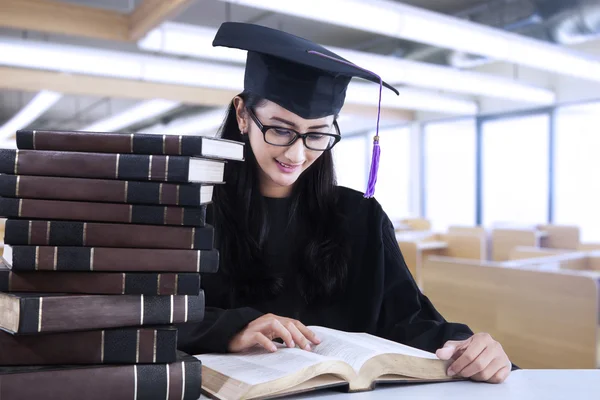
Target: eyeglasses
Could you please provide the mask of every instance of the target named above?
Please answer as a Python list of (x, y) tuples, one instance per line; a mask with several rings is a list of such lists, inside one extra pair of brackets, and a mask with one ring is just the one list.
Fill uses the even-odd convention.
[(296, 142), (298, 138), (302, 138), (304, 144), (308, 149), (318, 151), (327, 151), (334, 147), (341, 138), (339, 127), (336, 121), (332, 122), (337, 134), (330, 133), (310, 132), (302, 134), (290, 128), (286, 128), (279, 126), (273, 126), (263, 125), (251, 109), (247, 108), (249, 114), (262, 133), (266, 143), (276, 146), (290, 146)]

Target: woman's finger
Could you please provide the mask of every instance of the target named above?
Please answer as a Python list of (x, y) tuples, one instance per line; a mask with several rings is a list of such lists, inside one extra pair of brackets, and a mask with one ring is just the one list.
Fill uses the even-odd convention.
[(491, 363), (485, 368), (481, 371), (471, 377), (472, 380), (486, 382), (490, 380), (494, 376), (503, 368), (507, 367), (507, 363), (504, 357), (498, 357), (493, 359)]
[(246, 348), (250, 348), (257, 344), (269, 351), (273, 352), (277, 351), (277, 348), (273, 341), (266, 337), (263, 333), (259, 332), (255, 332), (252, 336), (252, 341), (251, 345)]
[(461, 371), (460, 374), (462, 377), (469, 378), (484, 371), (494, 360), (499, 354), (495, 346), (492, 344), (485, 348), (481, 354)]
[(277, 338), (281, 338), (288, 348), (294, 348), (295, 344), (291, 333), (278, 319), (274, 318), (268, 320), (261, 326), (257, 327), (263, 334), (272, 340)]
[(483, 339), (471, 341), (461, 355), (449, 366), (448, 371), (448, 376), (460, 375), (464, 368), (473, 362), (483, 351), (487, 346), (488, 342), (487, 344)]
[(290, 331), (296, 344), (301, 348), (305, 350), (309, 351), (311, 350), (310, 341), (306, 338), (292, 321), (287, 321), (284, 326)]
[(512, 365), (510, 366), (506, 366), (500, 369), (495, 375), (490, 378), (487, 382), (496, 384), (504, 382), (508, 377), (510, 374), (512, 369)]
[(318, 344), (321, 342), (320, 340), (315, 333), (299, 321), (294, 321), (294, 324), (296, 327), (302, 334), (305, 337), (314, 344)]

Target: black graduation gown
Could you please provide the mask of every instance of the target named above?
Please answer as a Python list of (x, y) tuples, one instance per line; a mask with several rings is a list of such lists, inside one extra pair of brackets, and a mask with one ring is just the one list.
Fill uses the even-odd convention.
[[(234, 335), (250, 322), (264, 314), (268, 313), (296, 319), (306, 325), (318, 325), (349, 332), (365, 332), (428, 351), (434, 352), (448, 340), (463, 340), (474, 334), (466, 325), (446, 322), (427, 298), (420, 292), (406, 265), (396, 240), (393, 225), (376, 199), (365, 199), (361, 193), (347, 188), (340, 187), (339, 207), (348, 218), (348, 239), (351, 243), (351, 256), (348, 271), (347, 290), (332, 302), (322, 307), (307, 307), (302, 300), (299, 290), (287, 289), (276, 297), (265, 301), (236, 304), (229, 294), (229, 285), (217, 274), (203, 275), (202, 280), (206, 298), (205, 320), (200, 323), (179, 325), (178, 346), (180, 350), (193, 354), (212, 352), (227, 352), (228, 344)], [(269, 237), (269, 254), (278, 260), (286, 280), (294, 280), (294, 271), (285, 271), (286, 257), (289, 253), (285, 248), (293, 243), (293, 235), (282, 233), (286, 226), (286, 199), (267, 199), (273, 228)]]

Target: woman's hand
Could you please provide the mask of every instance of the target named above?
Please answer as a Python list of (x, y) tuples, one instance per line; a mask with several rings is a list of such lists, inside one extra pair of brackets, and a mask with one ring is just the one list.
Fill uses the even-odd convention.
[(512, 365), (502, 346), (487, 333), (477, 333), (467, 340), (459, 341), (450, 341), (446, 342), (443, 348), (437, 350), (436, 355), (443, 360), (455, 360), (449, 367), (447, 372), (449, 376), (459, 376), (477, 381), (483, 381), (491, 383), (501, 383), (508, 377), (512, 369)]
[(310, 343), (319, 344), (320, 341), (315, 334), (300, 322), (296, 320), (271, 314), (267, 314), (258, 318), (250, 323), (231, 340), (229, 347), (229, 352), (240, 352), (253, 347), (259, 345), (272, 352), (276, 352), (277, 348), (273, 341), (274, 339), (279, 338), (290, 348), (298, 346), (303, 349), (310, 351), (311, 349)]

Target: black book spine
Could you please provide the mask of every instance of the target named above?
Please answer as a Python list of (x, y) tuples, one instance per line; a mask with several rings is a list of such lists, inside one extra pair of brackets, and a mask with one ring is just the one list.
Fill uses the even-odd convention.
[[(11, 198), (23, 198), (57, 200), (86, 201), (108, 203), (118, 203), (198, 207), (202, 205), (201, 191), (204, 185), (197, 183), (178, 184), (174, 183), (111, 180), (65, 177), (56, 177), (0, 174), (0, 196)], [(208, 199), (204, 201), (207, 203), (212, 199)]]
[(0, 173), (19, 175), (48, 176), (125, 180), (154, 181), (180, 183), (189, 183), (189, 171), (190, 157), (184, 156), (146, 155), (138, 154), (104, 153), (30, 150), (0, 149)]
[[(82, 132), (70, 131), (18, 130), (16, 134), (17, 149), (28, 149), (97, 152), (113, 152), (148, 155), (169, 155), (202, 156), (203, 137), (195, 135), (161, 135), (140, 133), (128, 134), (109, 132)], [(75, 142), (71, 139), (80, 139), (82, 135), (86, 135), (91, 140)], [(97, 142), (103, 142), (100, 146)]]
[(32, 293), (36, 292), (66, 294), (80, 294), (101, 295), (105, 294), (124, 295), (183, 295), (196, 296), (201, 290), (200, 282), (201, 276), (197, 273), (151, 273), (137, 272), (127, 273), (105, 272), (77, 272), (33, 271), (26, 272), (13, 267), (12, 270), (0, 269), (0, 292)]
[(77, 331), (112, 328), (140, 326), (166, 325), (193, 322), (200, 322), (204, 319), (205, 307), (205, 297), (202, 290), (195, 296), (164, 296), (122, 295), (118, 296), (110, 295), (67, 295), (59, 296), (45, 295), (26, 297), (18, 297), (19, 304), (18, 311), (18, 328), (13, 334), (28, 334)]
[(0, 354), (0, 372), (4, 366), (46, 366), (79, 365), (141, 364), (164, 363), (171, 363), (177, 361), (177, 327), (173, 325), (166, 325), (157, 327), (141, 328), (123, 328), (69, 332), (50, 333), (34, 335), (13, 335), (9, 333), (0, 331), (0, 346), (3, 350)]
[(137, 224), (184, 226), (203, 227), (206, 223), (206, 206), (194, 207), (161, 206), (149, 205), (136, 205), (116, 203), (100, 203), (73, 201), (12, 198), (0, 197), (0, 216), (11, 218), (42, 218), (92, 221)]
[(47, 398), (65, 400), (106, 400), (162, 400), (166, 399), (197, 400), (201, 397), (202, 375), (202, 366), (201, 361), (190, 355), (186, 355), (175, 363), (149, 364), (84, 366), (44, 367), (11, 367), (0, 369), (0, 395), (3, 400), (23, 400)]
[(6, 244), (13, 245), (64, 246), (73, 246), (139, 248), (187, 249), (202, 250), (212, 250), (214, 246), (214, 229), (210, 224), (200, 228), (183, 227), (100, 223), (90, 223), (70, 221), (62, 221), (11, 219), (7, 219), (5, 226), (5, 235), (4, 240)]
[(218, 249), (206, 250), (136, 249), (65, 246), (42, 246), (8, 245), (12, 251), (12, 259), (11, 266), (14, 271), (57, 271), (80, 272), (185, 272), (210, 273), (217, 272), (220, 255)]

